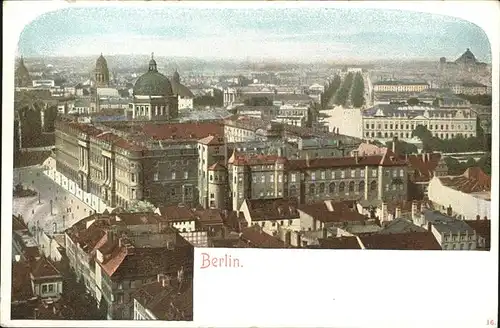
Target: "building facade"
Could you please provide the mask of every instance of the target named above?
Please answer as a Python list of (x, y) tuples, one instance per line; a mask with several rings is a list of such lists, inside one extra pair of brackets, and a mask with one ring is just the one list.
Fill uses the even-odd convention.
[(381, 81), (373, 83), (373, 91), (376, 92), (420, 92), (429, 88), (429, 84), (426, 82), (399, 81), (398, 81)]

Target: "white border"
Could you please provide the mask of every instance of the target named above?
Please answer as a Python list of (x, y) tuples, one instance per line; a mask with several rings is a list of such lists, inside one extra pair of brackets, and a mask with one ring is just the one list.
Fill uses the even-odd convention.
[[(1, 283), (1, 324), (8, 326), (61, 326), (68, 325), (78, 327), (102, 326), (102, 322), (82, 321), (63, 322), (55, 321), (21, 321), (9, 322), (4, 318), (10, 315), (11, 262), (11, 239), (7, 238), (11, 230), (11, 206), (12, 156), (13, 116), (13, 92), (14, 60), (18, 38), (23, 28), (43, 13), (69, 7), (103, 7), (116, 6), (117, 2), (98, 2), (94, 1), (70, 3), (59, 1), (8, 1), (3, 4), (3, 67), (2, 138), (3, 142), (2, 153), (3, 157), (2, 174), (2, 229), (5, 233), (2, 239), (2, 257), (5, 261), (1, 267), (2, 276)], [(465, 19), (481, 27), (487, 35), (491, 44), (493, 83), (493, 140), (492, 149), (498, 149), (499, 67), (499, 7), (495, 1), (448, 1), (434, 2), (422, 1), (400, 2), (246, 2), (172, 2), (165, 3), (157, 2), (119, 2), (120, 6), (134, 7), (139, 6), (155, 7), (168, 5), (177, 7), (214, 8), (226, 7), (233, 8), (304, 8), (314, 7), (398, 9), (447, 15)], [(106, 326), (113, 327), (159, 326), (164, 327), (199, 327), (202, 323), (156, 322), (151, 321), (117, 322), (106, 322)], [(493, 201), (492, 216), (492, 247), (490, 261), (498, 262), (498, 205)], [(497, 290), (498, 280), (487, 282), (481, 280), (482, 272), (475, 277), (464, 277), (465, 288), (481, 288)], [(492, 157), (492, 181), (498, 181), (498, 152), (493, 152)], [(492, 184), (492, 198), (498, 200), (499, 192), (497, 183)], [(383, 252), (377, 252), (372, 256), (388, 256)], [(202, 286), (195, 286), (195, 293)], [(491, 302), (485, 299), (476, 302)], [(498, 269), (496, 264), (496, 273), (498, 277)], [(498, 299), (490, 301), (498, 303)], [(249, 315), (256, 315), (250, 311)], [(236, 321), (234, 326), (239, 326)]]

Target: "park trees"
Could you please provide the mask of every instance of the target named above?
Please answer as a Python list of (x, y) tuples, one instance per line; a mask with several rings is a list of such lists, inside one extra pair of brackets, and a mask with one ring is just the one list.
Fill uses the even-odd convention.
[(365, 101), (364, 96), (364, 82), (363, 77), (361, 73), (356, 73), (352, 84), (351, 97), (351, 102), (353, 106), (353, 107), (357, 108), (362, 107)]

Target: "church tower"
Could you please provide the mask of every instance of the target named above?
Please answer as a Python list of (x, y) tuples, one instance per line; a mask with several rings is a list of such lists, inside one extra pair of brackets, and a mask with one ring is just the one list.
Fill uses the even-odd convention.
[(27, 87), (31, 86), (31, 79), (28, 70), (25, 65), (23, 57), (21, 56), (15, 71), (15, 86), (18, 87)]
[(98, 88), (104, 88), (109, 87), (109, 79), (110, 81), (109, 71), (106, 60), (101, 53), (100, 57), (98, 58), (96, 62), (96, 66), (94, 72), (94, 77), (96, 85), (94, 85)]

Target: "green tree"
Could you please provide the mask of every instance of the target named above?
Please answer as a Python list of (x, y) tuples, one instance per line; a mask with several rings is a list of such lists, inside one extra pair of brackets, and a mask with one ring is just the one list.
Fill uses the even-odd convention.
[[(397, 139), (396, 144), (396, 151), (400, 154), (404, 155), (408, 154), (408, 155), (417, 153), (418, 151), (417, 147), (413, 144), (408, 143)], [(387, 142), (386, 143), (386, 147), (390, 149), (392, 149), (393, 143), (393, 141), (389, 141)]]
[(418, 98), (416, 98), (412, 97), (414, 98), (410, 98), (407, 100), (407, 104), (411, 106), (414, 106), (419, 104), (420, 102)]
[(354, 78), (353, 85), (352, 83), (351, 98), (351, 102), (353, 106), (353, 107), (357, 108), (362, 107), (365, 101), (364, 96), (364, 81), (362, 75), (363, 74), (357, 73)]
[(336, 105), (345, 106), (347, 100), (351, 89), (351, 87), (353, 80), (353, 74), (349, 72), (346, 76), (342, 85), (337, 91), (334, 102)]

